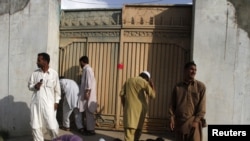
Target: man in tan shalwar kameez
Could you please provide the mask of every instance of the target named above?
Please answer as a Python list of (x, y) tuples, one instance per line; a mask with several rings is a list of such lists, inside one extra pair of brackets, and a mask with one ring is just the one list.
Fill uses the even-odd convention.
[(196, 65), (193, 61), (187, 63), (184, 68), (184, 81), (179, 83), (175, 86), (173, 91), (172, 96), (169, 112), (170, 116), (170, 130), (175, 131), (176, 139), (176, 141), (202, 141), (202, 124), (201, 120), (204, 119), (204, 116), (206, 112), (206, 88), (204, 84), (194, 78), (196, 74)]
[(123, 86), (120, 94), (122, 102), (123, 108), (124, 117), (123, 121), (125, 134), (124, 139), (126, 141), (136, 141), (140, 138), (144, 121), (146, 113), (147, 113), (147, 106), (146, 95), (147, 95), (152, 98), (155, 98), (155, 93), (152, 82), (150, 80), (150, 75), (147, 71), (143, 71), (140, 75), (136, 77), (130, 78), (125, 82)]

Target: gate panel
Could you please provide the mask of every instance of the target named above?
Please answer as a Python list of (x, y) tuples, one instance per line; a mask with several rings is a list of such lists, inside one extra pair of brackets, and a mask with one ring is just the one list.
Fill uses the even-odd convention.
[[(183, 78), (183, 66), (186, 61), (190, 59), (191, 32), (192, 14), (192, 8), (188, 6), (168, 6), (136, 5), (125, 5), (123, 8), (121, 36), (119, 63), (123, 63), (125, 67), (123, 70), (118, 70), (118, 89), (119, 91), (127, 78), (131, 77), (138, 76), (141, 71), (148, 70), (151, 74), (156, 90), (156, 99), (152, 100), (148, 100), (148, 112), (144, 124), (144, 132), (153, 131), (167, 130), (168, 116), (168, 107), (171, 94), (174, 85)], [(118, 103), (117, 116), (117, 129), (122, 129), (123, 111), (122, 113), (123, 108), (120, 103)]]
[(59, 75), (64, 77), (67, 78), (75, 80), (78, 84), (80, 84), (81, 76), (80, 78), (81, 73), (81, 69), (79, 65), (79, 58), (84, 55), (86, 54), (87, 48), (86, 42), (72, 42), (64, 47), (60, 47), (59, 56)]
[(96, 116), (97, 120), (97, 128), (103, 128), (107, 127), (110, 128), (114, 128), (115, 124), (116, 100), (116, 96), (117, 73), (118, 51), (119, 43), (111, 42), (112, 43), (100, 42), (102, 43), (94, 42), (83, 43), (79, 42), (73, 42), (65, 47), (60, 47), (60, 55), (59, 60), (61, 65), (60, 68), (60, 76), (64, 76), (67, 78), (75, 80), (79, 85), (81, 78), (82, 70), (79, 65), (79, 58), (84, 55), (87, 55), (89, 58), (89, 63), (94, 71), (97, 83), (97, 97), (98, 107)]
[[(123, 116), (119, 93), (124, 82), (130, 77), (138, 76), (141, 71), (148, 70), (151, 74), (157, 92), (156, 99), (152, 100), (148, 100), (149, 104), (149, 109), (144, 126), (144, 131), (158, 131), (166, 130), (167, 120), (168, 115), (167, 111), (172, 89), (175, 83), (183, 78), (182, 73), (184, 63), (188, 60), (190, 56), (192, 12), (192, 6), (136, 5), (125, 5), (122, 10), (107, 9), (105, 10), (93, 10), (63, 11), (60, 30), (60, 62), (59, 74), (75, 80), (80, 84), (81, 72), (79, 65), (79, 58), (83, 55), (87, 55), (90, 60), (90, 64), (94, 70), (97, 82), (97, 90), (98, 108), (96, 116), (97, 124), (96, 128), (116, 130), (123, 130), (122, 120)], [(124, 67), (117, 68), (117, 65)]]
[[(153, 130), (166, 130), (167, 119), (168, 115), (168, 110), (167, 112), (170, 97), (174, 84), (178, 82), (183, 76), (182, 72), (184, 64), (189, 57), (188, 51), (181, 47), (175, 44), (163, 43), (145, 43), (135, 42), (133, 43), (125, 42), (121, 48), (120, 56), (120, 60), (124, 65), (124, 69), (119, 71), (120, 77), (119, 90), (128, 77), (133, 77), (138, 76), (141, 71), (147, 70), (151, 73), (151, 77), (155, 85), (156, 93), (156, 98), (152, 100), (148, 100), (149, 105), (148, 108), (148, 113), (144, 125), (144, 131)], [(120, 119), (118, 128), (122, 129), (123, 127), (122, 123), (123, 115), (123, 107), (119, 104)]]
[(98, 106), (96, 118), (97, 118), (97, 128), (114, 128), (115, 124), (116, 100), (116, 96), (117, 73), (118, 51), (119, 43), (113, 42), (108, 42), (110, 43), (104, 42), (98, 43), (94, 42), (90, 42), (89, 41), (87, 50), (87, 54), (89, 57), (90, 61), (90, 65), (93, 67), (95, 74), (97, 82), (97, 94)]

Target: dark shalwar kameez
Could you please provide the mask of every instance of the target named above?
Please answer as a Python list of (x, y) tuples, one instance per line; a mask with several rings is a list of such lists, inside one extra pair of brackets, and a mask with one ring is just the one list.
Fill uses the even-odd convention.
[[(170, 116), (170, 120), (174, 120), (175, 124), (176, 141), (201, 141), (202, 139), (202, 133), (201, 118), (204, 118), (204, 116), (206, 112), (206, 89), (205, 85), (201, 82), (197, 80), (195, 80), (189, 83), (185, 82), (183, 82), (179, 83), (175, 86), (172, 94), (171, 103), (169, 111)], [(199, 123), (199, 125), (198, 129), (193, 129), (191, 124), (195, 121)]]

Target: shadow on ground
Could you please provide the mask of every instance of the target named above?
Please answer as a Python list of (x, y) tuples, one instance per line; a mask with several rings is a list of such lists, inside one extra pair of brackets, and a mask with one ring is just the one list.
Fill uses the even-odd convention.
[[(116, 139), (118, 139), (123, 140), (124, 134), (123, 132), (119, 131), (101, 130), (97, 129), (99, 130), (96, 130), (96, 135), (90, 136), (84, 136), (79, 133), (78, 132), (74, 130), (72, 131), (68, 131), (60, 130), (59, 133), (60, 137), (61, 135), (70, 134), (74, 134), (80, 136), (83, 140), (84, 141), (99, 141), (101, 138), (105, 140), (106, 141), (113, 141)], [(174, 137), (172, 133), (168, 133), (164, 134), (162, 133), (158, 134), (154, 133), (143, 133), (140, 139), (140, 140), (145, 141), (148, 139), (150, 139), (154, 140), (160, 137), (165, 141), (173, 141), (173, 137)], [(14, 137), (7, 140), (4, 141), (33, 141), (31, 136), (22, 136), (20, 137)], [(51, 141), (49, 135), (45, 133), (45, 141)]]

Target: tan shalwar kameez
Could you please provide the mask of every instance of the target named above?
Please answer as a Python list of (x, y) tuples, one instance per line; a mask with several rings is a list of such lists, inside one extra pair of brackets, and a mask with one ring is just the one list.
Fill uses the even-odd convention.
[(143, 77), (137, 76), (139, 77), (129, 78), (124, 84), (120, 93), (121, 98), (123, 102), (124, 110), (123, 108), (124, 116), (123, 121), (125, 133), (125, 141), (130, 141), (139, 140), (145, 117), (145, 116), (147, 112), (147, 106), (146, 95), (147, 95), (152, 98), (155, 98), (155, 93), (147, 81), (142, 78)]
[[(176, 141), (201, 141), (202, 139), (202, 135), (201, 118), (205, 118), (204, 117), (206, 110), (206, 89), (205, 85), (201, 82), (197, 80), (193, 81), (189, 83), (185, 82), (178, 83), (173, 90), (171, 103), (169, 111), (170, 115), (170, 120), (174, 121), (175, 123), (175, 128), (174, 130), (176, 134)], [(199, 128), (194, 130), (192, 130), (191, 126), (194, 121), (198, 122), (199, 124)]]

